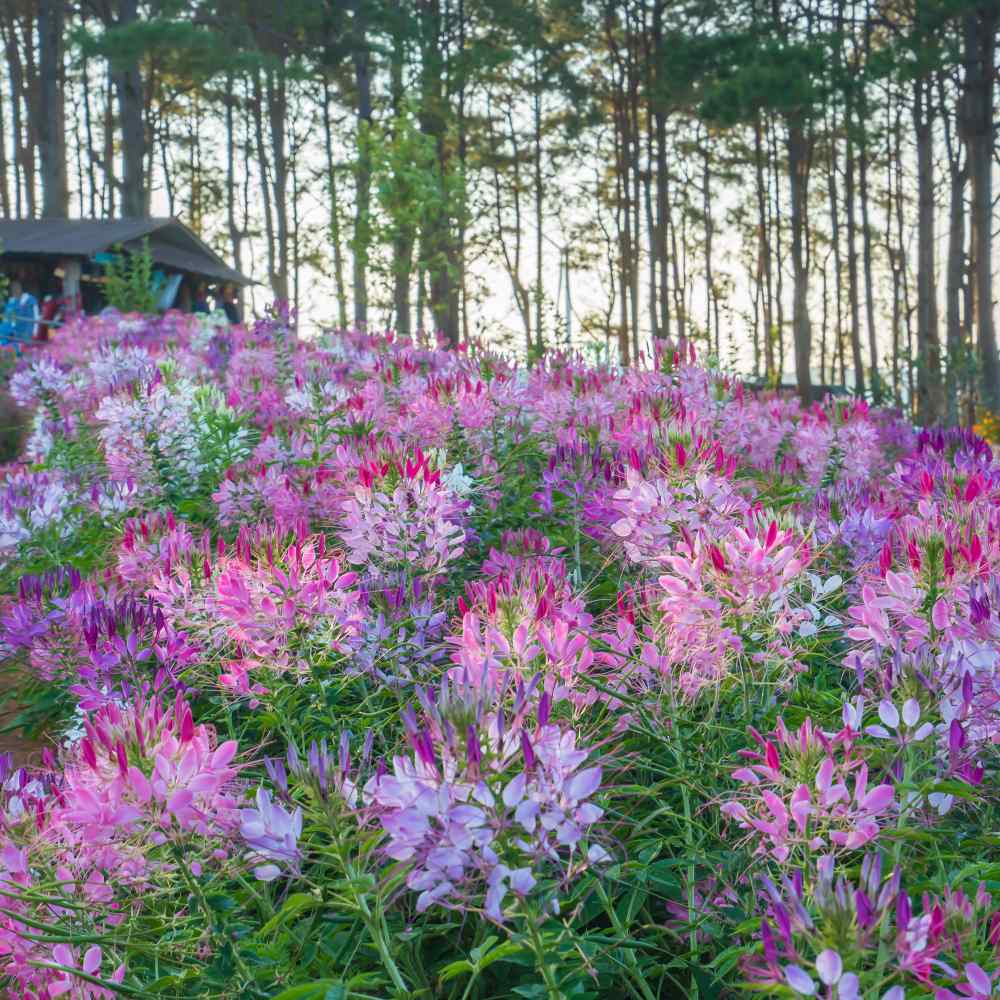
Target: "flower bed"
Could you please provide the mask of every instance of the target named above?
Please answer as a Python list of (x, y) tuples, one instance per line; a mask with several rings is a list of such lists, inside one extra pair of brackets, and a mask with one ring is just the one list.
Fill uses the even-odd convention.
[(1000, 906), (993, 905), (1000, 728), (1000, 469), (988, 444), (966, 431), (922, 432), (859, 401), (810, 407), (745, 392), (739, 383), (698, 366), (692, 349), (659, 345), (655, 367), (616, 373), (557, 357), (529, 371), (485, 351), (453, 352), (354, 332), (298, 343), (280, 312), (249, 330), (219, 331), (178, 316), (89, 318), (12, 374), (10, 394), (35, 414), (22, 462), (5, 470), (0, 517), (0, 640), (24, 721), (46, 729), (51, 747), (36, 767), (1, 766), (0, 977), (16, 997), (631, 997), (770, 995), (852, 998), (989, 997), (1000, 987)]

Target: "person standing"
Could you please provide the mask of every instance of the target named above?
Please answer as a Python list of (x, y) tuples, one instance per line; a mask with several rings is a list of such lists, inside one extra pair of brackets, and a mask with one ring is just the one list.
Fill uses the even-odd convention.
[(40, 321), (38, 326), (37, 339), (44, 342), (50, 340), (52, 330), (60, 324), (60, 317), (63, 307), (63, 299), (57, 292), (51, 291), (44, 297), (41, 308)]
[(238, 325), (241, 321), (240, 313), (238, 304), (236, 300), (236, 293), (233, 285), (224, 285), (220, 296), (217, 300), (216, 308), (223, 311), (231, 325)]
[(0, 343), (14, 346), (19, 356), (22, 344), (30, 342), (34, 336), (40, 317), (38, 301), (32, 294), (24, 290), (20, 281), (16, 279), (10, 285), (10, 297), (4, 310), (3, 321), (0, 325)]
[(10, 287), (11, 294), (5, 314), (5, 318), (9, 317), (13, 330), (13, 338), (22, 341), (30, 341), (34, 336), (40, 317), (39, 304), (34, 295), (24, 289), (19, 280), (14, 280)]
[(193, 313), (209, 314), (211, 311), (208, 299), (208, 293), (207, 286), (203, 283), (199, 283), (196, 287), (192, 307)]

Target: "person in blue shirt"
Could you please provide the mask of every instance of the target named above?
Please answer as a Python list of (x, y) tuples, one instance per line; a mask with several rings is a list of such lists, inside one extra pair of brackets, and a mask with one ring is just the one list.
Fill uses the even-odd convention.
[(30, 292), (24, 291), (20, 281), (14, 279), (10, 286), (10, 297), (5, 307), (3, 321), (0, 325), (0, 343), (13, 343), (18, 346), (31, 340), (35, 333), (40, 317), (38, 301)]

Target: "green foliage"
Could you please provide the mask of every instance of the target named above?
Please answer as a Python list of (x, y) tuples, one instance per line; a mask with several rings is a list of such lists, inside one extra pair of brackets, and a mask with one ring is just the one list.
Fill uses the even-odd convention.
[(835, 36), (829, 35), (798, 39), (788, 37), (778, 29), (774, 34), (756, 28), (750, 31), (712, 38), (707, 61), (691, 64), (702, 73), (699, 82), (700, 113), (707, 119), (724, 126), (733, 126), (752, 119), (761, 111), (770, 111), (783, 115), (807, 119), (829, 99), (835, 85), (831, 53), (836, 45)]
[(456, 162), (442, 169), (436, 138), (421, 129), (414, 104), (407, 102), (401, 111), (384, 127), (361, 127), (358, 143), (371, 162), (374, 190), (381, 212), (369, 219), (369, 234), (372, 242), (395, 247), (392, 262), (382, 268), (384, 272), (405, 278), (411, 273), (415, 248), (427, 254), (417, 263), (432, 276), (450, 265), (441, 247), (433, 246), (431, 239), (422, 239), (443, 225), (449, 229), (456, 229), (466, 212), (465, 180)]
[(126, 253), (120, 245), (116, 245), (114, 257), (104, 265), (106, 282), (104, 288), (105, 296), (109, 304), (124, 313), (131, 312), (152, 313), (156, 311), (157, 297), (153, 287), (153, 262), (149, 247), (149, 240), (145, 239), (141, 251)]
[(0, 391), (0, 464), (6, 464), (15, 460), (20, 453), (27, 433), (27, 414), (18, 406), (10, 395), (4, 391)]

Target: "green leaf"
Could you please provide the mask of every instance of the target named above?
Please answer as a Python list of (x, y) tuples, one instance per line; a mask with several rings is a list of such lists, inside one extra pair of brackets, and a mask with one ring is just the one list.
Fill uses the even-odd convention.
[(293, 986), (274, 996), (271, 1000), (325, 1000), (329, 992), (335, 988), (342, 988), (342, 984), (337, 981), (326, 978), (309, 983)]
[(261, 935), (268, 935), (281, 925), (304, 912), (322, 905), (322, 901), (307, 893), (297, 893), (290, 896), (277, 914), (265, 923), (261, 930)]
[(508, 958), (525, 950), (520, 943), (512, 941), (507, 941), (493, 949), (480, 960), (476, 963), (480, 971), (487, 968), (495, 962)]
[(477, 968), (467, 960), (463, 959), (451, 963), (442, 969), (440, 975), (441, 982), (447, 982), (459, 976), (475, 972)]

